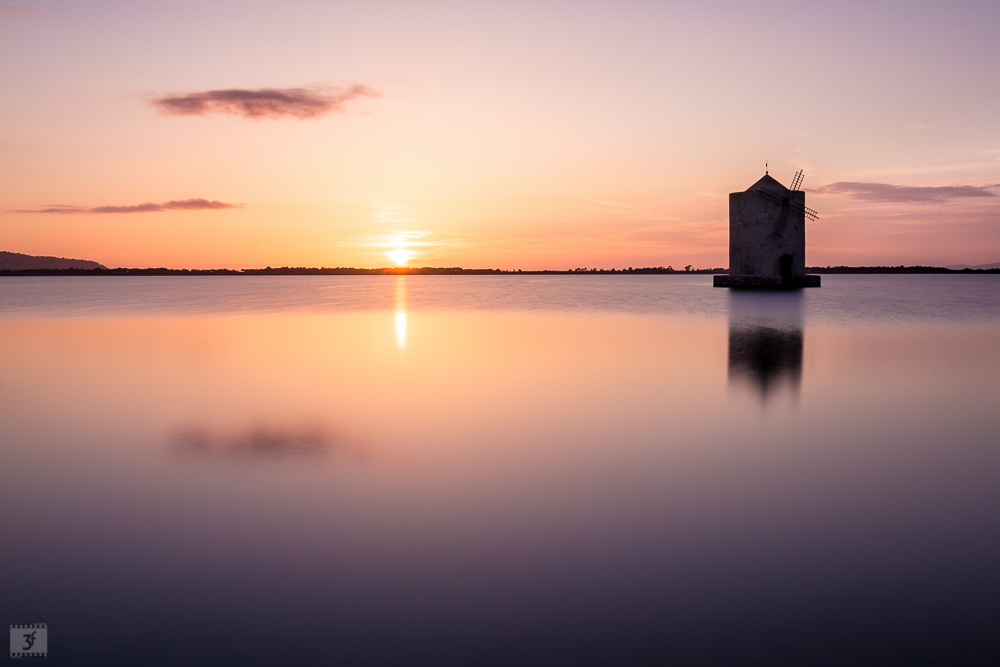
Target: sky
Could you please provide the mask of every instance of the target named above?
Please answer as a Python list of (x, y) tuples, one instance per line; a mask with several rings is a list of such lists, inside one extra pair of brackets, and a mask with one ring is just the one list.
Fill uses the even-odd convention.
[(808, 206), (819, 211), (819, 220), (807, 223), (807, 265), (982, 264), (1000, 259), (1000, 2), (734, 2), (547, 1), (470, 2), (187, 0), (164, 2), (27, 0), (0, 10), (0, 250), (94, 260), (110, 267), (453, 266), (516, 269), (622, 268), (630, 266), (725, 267), (728, 263), (728, 193), (745, 190), (768, 170), (785, 185), (802, 168)]

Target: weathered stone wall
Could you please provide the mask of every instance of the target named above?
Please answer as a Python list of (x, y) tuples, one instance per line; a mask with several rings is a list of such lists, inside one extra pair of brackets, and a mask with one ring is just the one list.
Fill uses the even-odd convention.
[(767, 190), (770, 195), (788, 201), (783, 204), (760, 196), (761, 191), (752, 189), (745, 192), (729, 194), (730, 224), (730, 249), (729, 274), (735, 276), (781, 276), (780, 257), (786, 253), (792, 256), (792, 276), (805, 276), (805, 218), (804, 214), (805, 192), (784, 190)]

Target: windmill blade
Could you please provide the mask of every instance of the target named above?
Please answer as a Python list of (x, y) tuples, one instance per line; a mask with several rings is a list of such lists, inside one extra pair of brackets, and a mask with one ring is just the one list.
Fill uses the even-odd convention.
[(810, 208), (799, 205), (790, 201), (788, 197), (783, 197), (773, 191), (759, 190), (758, 193), (761, 197), (767, 200), (784, 206), (788, 206), (793, 210), (804, 215), (808, 219), (814, 221), (819, 218), (818, 212)]
[(803, 170), (799, 169), (793, 178), (792, 183), (789, 189), (792, 191), (796, 191), (799, 190), (804, 179)]

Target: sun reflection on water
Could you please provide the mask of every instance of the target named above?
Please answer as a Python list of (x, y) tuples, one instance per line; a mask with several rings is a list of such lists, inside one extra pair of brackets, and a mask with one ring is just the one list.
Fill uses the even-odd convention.
[(397, 346), (400, 351), (404, 350), (406, 346), (406, 339), (407, 327), (406, 312), (397, 312), (395, 316)]
[(407, 293), (406, 276), (396, 276), (395, 291), (396, 312), (395, 316), (396, 338), (397, 348), (399, 352), (399, 363), (406, 363), (405, 350), (407, 343), (407, 316), (406, 312), (407, 298)]

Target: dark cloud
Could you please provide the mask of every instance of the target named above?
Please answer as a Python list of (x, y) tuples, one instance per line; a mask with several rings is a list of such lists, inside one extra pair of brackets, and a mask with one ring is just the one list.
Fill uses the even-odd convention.
[(837, 182), (809, 191), (815, 193), (845, 195), (858, 200), (873, 202), (914, 203), (934, 203), (943, 202), (953, 199), (992, 197), (997, 196), (988, 189), (998, 186), (957, 186), (923, 187), (899, 186), (890, 184), (863, 182)]
[(205, 115), (213, 113), (225, 113), (253, 119), (290, 117), (303, 118), (314, 118), (333, 112), (343, 112), (346, 103), (358, 97), (378, 97), (380, 93), (363, 85), (354, 85), (348, 88), (316, 88), (262, 89), (254, 90), (236, 89), (218, 90), (162, 97), (154, 100), (153, 104), (162, 111), (171, 115)]
[(130, 206), (109, 206), (87, 207), (56, 205), (41, 209), (12, 211), (22, 213), (82, 214), (89, 213), (131, 213), (158, 212), (172, 210), (193, 210), (241, 208), (242, 204), (235, 204), (199, 198), (170, 201), (163, 203), (153, 203), (149, 202)]

